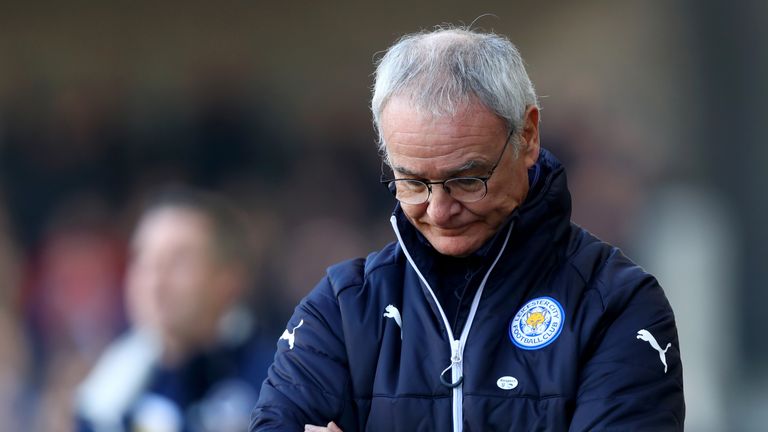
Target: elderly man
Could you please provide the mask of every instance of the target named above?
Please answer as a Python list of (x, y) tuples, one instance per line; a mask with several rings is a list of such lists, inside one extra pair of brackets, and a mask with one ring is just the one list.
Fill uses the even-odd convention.
[(126, 284), (126, 300), (132, 328), (109, 347), (80, 389), (78, 404), (78, 430), (99, 432), (140, 431), (146, 432), (241, 431), (247, 429), (249, 416), (273, 353), (273, 338), (268, 341), (255, 325), (254, 316), (240, 304), (250, 287), (250, 251), (246, 225), (234, 209), (219, 197), (196, 190), (177, 189), (159, 194), (143, 213), (134, 234)]
[(539, 144), (539, 105), (517, 49), (504, 37), (461, 29), (441, 29), (404, 37), (387, 51), (378, 65), (371, 107), (383, 154), (392, 174), (382, 181), (400, 202), (390, 219), (397, 241), (363, 259), (352, 260), (330, 267), (326, 276), (298, 306), (287, 327), (252, 417), (251, 431), (284, 430), (376, 431), (607, 430), (682, 430), (684, 418), (682, 375), (678, 340), (672, 311), (658, 282), (614, 248), (569, 221), (571, 204), (563, 166)]

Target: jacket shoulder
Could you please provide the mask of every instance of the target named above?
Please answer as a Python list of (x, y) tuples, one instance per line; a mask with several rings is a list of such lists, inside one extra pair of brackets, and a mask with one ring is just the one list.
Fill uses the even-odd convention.
[(378, 251), (370, 253), (366, 258), (357, 258), (346, 260), (331, 266), (327, 270), (327, 275), (335, 296), (338, 296), (343, 291), (350, 288), (362, 286), (367, 278), (379, 268), (393, 264), (398, 253), (398, 248), (397, 243), (393, 242), (387, 245), (382, 249)]
[(659, 296), (666, 300), (657, 280), (638, 265), (631, 260), (618, 248), (602, 241), (578, 225), (572, 224), (572, 231), (567, 259), (569, 263), (584, 282), (588, 290), (596, 290), (602, 300), (604, 308), (629, 303), (637, 296)]

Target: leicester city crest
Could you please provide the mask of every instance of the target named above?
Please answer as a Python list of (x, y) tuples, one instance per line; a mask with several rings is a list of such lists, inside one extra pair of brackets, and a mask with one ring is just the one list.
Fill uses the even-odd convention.
[(516, 314), (511, 321), (509, 327), (509, 337), (514, 344), (522, 349), (533, 350), (547, 346), (555, 340), (560, 335), (565, 319), (564, 311), (559, 302), (550, 297), (540, 297), (528, 301)]

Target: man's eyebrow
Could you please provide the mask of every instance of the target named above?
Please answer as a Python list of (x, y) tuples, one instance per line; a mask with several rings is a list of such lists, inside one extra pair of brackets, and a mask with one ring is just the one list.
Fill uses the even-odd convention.
[[(466, 172), (477, 168), (477, 167), (486, 165), (486, 163), (478, 160), (471, 160), (458, 167), (446, 171), (444, 178), (449, 178), (458, 176)], [(391, 169), (401, 174), (418, 178), (427, 178), (423, 174), (398, 165), (393, 164)]]

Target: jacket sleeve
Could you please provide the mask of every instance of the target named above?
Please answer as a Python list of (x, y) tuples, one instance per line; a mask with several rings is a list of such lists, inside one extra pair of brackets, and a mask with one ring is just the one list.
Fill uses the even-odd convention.
[(251, 418), (250, 431), (302, 431), (305, 424), (324, 425), (333, 420), (346, 432), (354, 431), (350, 383), (346, 351), (342, 331), (342, 325), (338, 302), (334, 294), (328, 277), (325, 277), (297, 307), (277, 345), (277, 350), (273, 364), (269, 367), (268, 376), (262, 386), (260, 396)]
[(656, 280), (623, 258), (617, 263), (609, 264), (598, 279), (596, 289), (603, 304), (603, 313), (591, 336), (582, 335), (591, 341), (583, 355), (576, 403), (570, 431), (624, 430), (643, 431), (683, 431), (685, 409), (679, 343), (673, 312), (661, 288)]

